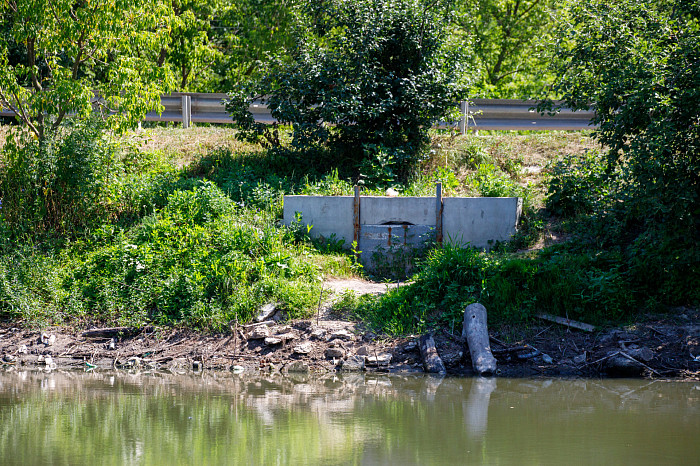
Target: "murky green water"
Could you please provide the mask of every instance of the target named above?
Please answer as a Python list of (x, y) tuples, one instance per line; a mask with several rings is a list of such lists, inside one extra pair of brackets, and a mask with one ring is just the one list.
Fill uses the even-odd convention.
[(152, 374), (13, 371), (0, 373), (0, 463), (28, 465), (49, 464), (341, 464), (515, 464), (519, 465), (610, 464), (700, 464), (700, 382), (677, 382), (621, 380), (468, 379), (358, 375), (282, 376), (260, 377), (219, 373), (191, 376)]

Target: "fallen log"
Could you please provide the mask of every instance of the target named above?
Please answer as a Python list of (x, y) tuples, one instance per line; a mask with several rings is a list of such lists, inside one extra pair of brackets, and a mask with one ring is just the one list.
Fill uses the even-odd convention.
[(557, 316), (553, 316), (548, 314), (540, 314), (536, 316), (539, 317), (538, 318), (552, 322), (569, 327), (589, 332), (593, 332), (595, 330), (595, 326), (566, 318)]
[(144, 331), (152, 331), (153, 327), (149, 326), (144, 328), (124, 327), (114, 327), (94, 329), (88, 330), (81, 333), (81, 336), (85, 338), (110, 338), (118, 336), (129, 336)]
[(446, 369), (439, 355), (432, 335), (428, 334), (420, 337), (419, 342), (420, 352), (423, 360), (423, 364), (425, 372), (442, 374), (446, 373)]
[(533, 358), (541, 354), (539, 350), (529, 345), (525, 345), (521, 346), (517, 346), (508, 348), (498, 349), (493, 349), (491, 353), (498, 355), (506, 355), (506, 357), (512, 356), (519, 360), (525, 360)]
[(487, 324), (487, 315), (486, 308), (478, 302), (470, 305), (465, 309), (463, 325), (462, 337), (466, 339), (471, 357), (474, 370), (481, 375), (490, 375), (495, 373), (497, 365), (496, 360), (491, 352)]
[(522, 345), (524, 346), (519, 346), (509, 347), (501, 349), (493, 349), (491, 353), (495, 354), (514, 353), (526, 351), (532, 351), (532, 347), (528, 345)]

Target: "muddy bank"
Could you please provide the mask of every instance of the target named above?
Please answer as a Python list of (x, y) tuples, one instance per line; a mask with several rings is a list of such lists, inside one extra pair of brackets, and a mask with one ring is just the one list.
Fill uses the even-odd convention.
[[(4, 366), (39, 366), (47, 369), (62, 368), (121, 368), (147, 370), (167, 370), (179, 373), (206, 370), (231, 370), (237, 372), (381, 372), (424, 372), (424, 362), (419, 347), (419, 335), (393, 339), (377, 335), (355, 322), (320, 318), (288, 322), (270, 320), (254, 325), (232, 325), (228, 333), (209, 335), (178, 329), (148, 327), (139, 329), (125, 328), (82, 329), (52, 328), (41, 331), (6, 324), (0, 327), (0, 357)], [(498, 362), (497, 375), (510, 377), (531, 376), (616, 376), (666, 378), (700, 378), (700, 316), (697, 309), (685, 309), (674, 316), (646, 320), (635, 325), (592, 332), (585, 332), (546, 322), (523, 329), (504, 327), (490, 330), (491, 349)], [(438, 354), (448, 374), (474, 376), (467, 346), (461, 337), (443, 329), (432, 333)]]

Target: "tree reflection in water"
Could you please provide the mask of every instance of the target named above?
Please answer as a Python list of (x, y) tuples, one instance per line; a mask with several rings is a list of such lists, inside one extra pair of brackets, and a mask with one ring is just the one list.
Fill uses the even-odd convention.
[(28, 371), (13, 369), (0, 373), (0, 449), (4, 464), (130, 464), (196, 463), (217, 464), (246, 463), (354, 464), (381, 463), (429, 464), (504, 463), (566, 464), (591, 462), (650, 464), (663, 460), (679, 465), (697, 458), (697, 438), (700, 433), (700, 383), (632, 380), (575, 380), (464, 378), (362, 374), (267, 375), (206, 372), (197, 376), (178, 376), (166, 373)]

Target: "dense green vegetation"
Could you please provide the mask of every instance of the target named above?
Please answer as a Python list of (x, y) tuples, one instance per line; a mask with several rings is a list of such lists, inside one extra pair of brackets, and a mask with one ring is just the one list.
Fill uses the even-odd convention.
[(456, 10), (450, 22), (455, 37), (462, 43), (471, 43), (474, 52), (468, 57), (475, 66), (477, 78), (469, 96), (476, 98), (538, 98), (553, 81), (553, 75), (548, 71), (547, 62), (549, 57), (548, 46), (552, 40), (553, 24), (557, 15), (563, 11), (563, 3), (550, 0), (464, 0), (456, 2)]
[[(146, 112), (159, 106), (161, 93), (170, 87), (171, 75), (152, 58), (167, 40), (171, 9), (168, 2), (161, 0), (141, 0), (133, 2), (116, 2), (100, 0), (89, 2), (60, 1), (51, 3), (29, 0), (11, 0), (0, 3), (0, 87), (0, 106), (13, 110), (20, 121), (38, 138), (50, 137), (68, 119), (84, 119), (95, 113), (102, 115), (111, 128), (121, 130), (134, 126)], [(101, 99), (94, 98), (97, 92)]]
[[(303, 233), (276, 226), (279, 186), (273, 189), (264, 181), (275, 182), (274, 175), (260, 177), (270, 165), (256, 157), (217, 152), (184, 169), (174, 169), (161, 153), (107, 152), (113, 159), (111, 170), (74, 173), (76, 191), (71, 190), (69, 167), (86, 163), (85, 153), (74, 149), (78, 138), (89, 153), (103, 155), (103, 143), (91, 129), (77, 128), (66, 137), (46, 143), (29, 143), (19, 148), (7, 144), (4, 149), (7, 170), (2, 173), (3, 194), (14, 191), (13, 183), (27, 181), (26, 189), (17, 187), (13, 204), (3, 195), (2, 216), (3, 239), (0, 266), (0, 306), (4, 317), (35, 324), (61, 322), (182, 323), (201, 328), (223, 328), (230, 319), (248, 320), (260, 305), (279, 301), (290, 316), (300, 316), (317, 303), (323, 274), (352, 273), (352, 263), (343, 255), (322, 255), (303, 239)], [(230, 197), (222, 188), (200, 176), (204, 171), (219, 181)], [(39, 163), (46, 157), (55, 157), (55, 166), (46, 167)], [(86, 189), (94, 194), (90, 199), (81, 195)]]
[[(14, 204), (3, 200), (3, 247), (0, 262), (0, 306), (4, 317), (29, 323), (84, 322), (185, 324), (199, 328), (223, 329), (230, 320), (246, 321), (260, 305), (275, 301), (293, 317), (315, 312), (323, 278), (366, 274), (338, 244), (310, 242), (305, 228), (279, 228), (283, 193), (339, 195), (352, 193), (353, 167), (337, 168), (308, 160), (292, 164), (283, 156), (231, 141), (231, 130), (218, 130), (228, 137), (206, 144), (213, 148), (186, 154), (185, 168), (174, 168), (173, 161), (184, 157), (173, 145), (175, 135), (189, 131), (196, 139), (198, 130), (154, 130), (138, 137), (154, 140), (171, 150), (126, 148), (89, 138), (100, 132), (81, 126), (46, 150), (36, 147), (21, 156), (28, 166), (47, 170), (32, 155), (55, 161), (56, 175), (30, 172), (0, 179), (3, 187), (19, 180), (36, 180), (32, 190), (29, 181)], [(433, 154), (406, 184), (393, 184), (405, 195), (433, 195), (435, 181), (442, 181), (446, 195), (522, 195), (527, 202), (519, 236), (511, 244), (489, 253), (449, 246), (430, 250), (420, 262), (411, 284), (380, 298), (355, 298), (348, 294), (338, 307), (390, 332), (414, 332), (436, 325), (458, 326), (464, 304), (479, 300), (489, 307), (492, 322), (521, 322), (542, 309), (595, 323), (634, 317), (641, 310), (661, 310), (664, 305), (690, 303), (693, 291), (668, 296), (634, 280), (621, 250), (602, 248), (583, 239), (519, 253), (517, 249), (539, 244), (549, 236), (576, 235), (580, 223), (604, 196), (590, 188), (591, 176), (588, 171), (569, 172), (571, 160), (584, 166), (602, 158), (589, 138), (572, 134), (452, 136), (433, 134)], [(60, 199), (63, 210), (47, 212), (60, 198), (44, 196), (41, 186), (51, 186), (45, 193), (66, 192), (56, 188), (68, 175), (59, 169), (78, 162), (90, 166), (85, 152), (70, 149), (79, 137), (96, 162), (110, 158), (111, 171), (78, 172), (75, 193), (88, 189), (95, 194), (87, 204), (81, 196)], [(544, 203), (562, 206), (571, 203), (573, 216), (562, 224), (541, 209)], [(522, 166), (543, 166), (545, 175), (527, 175)], [(18, 148), (5, 145), (5, 157)]]
[[(420, 0), (373, 0), (349, 2), (335, 0), (311, 6), (296, 30), (296, 43), (288, 63), (280, 63), (258, 81), (233, 93), (227, 104), (241, 136), (249, 141), (259, 142), (274, 150), (286, 150), (289, 157), (298, 156), (305, 157), (314, 152), (331, 151), (335, 158), (347, 159), (354, 163), (381, 163), (404, 178), (424, 154), (430, 127), (442, 119), (449, 121), (456, 102), (465, 95), (467, 78), (462, 65), (462, 56), (450, 47), (447, 39), (446, 20), (451, 11), (440, 2), (425, 4)], [(255, 121), (249, 109), (252, 100), (264, 100), (276, 121), (292, 125), (292, 139), (287, 146), (278, 138), (276, 127)]]
[[(190, 152), (183, 169), (172, 165), (184, 155), (172, 144), (176, 133), (206, 137), (208, 129), (162, 130), (135, 134), (130, 147), (103, 140), (95, 124), (74, 126), (62, 137), (42, 144), (35, 140), (21, 146), (6, 143), (3, 152), (6, 170), (0, 178), (4, 193), (15, 192), (15, 197), (3, 196), (2, 251), (0, 258), (0, 305), (3, 317), (33, 324), (97, 322), (132, 324), (155, 323), (184, 324), (200, 328), (224, 328), (229, 320), (247, 321), (259, 306), (275, 301), (293, 317), (315, 312), (323, 278), (361, 273), (351, 254), (332, 243), (319, 244), (309, 241), (305, 228), (279, 228), (277, 221), (281, 214), (283, 193), (345, 194), (352, 192), (352, 166), (342, 170), (309, 161), (291, 164), (284, 157), (231, 141), (231, 130), (218, 130), (228, 138), (211, 142), (212, 149)], [(579, 152), (579, 136), (554, 135), (468, 138), (433, 135), (435, 154), (408, 184), (394, 186), (409, 195), (432, 195), (436, 179), (443, 181), (447, 195), (492, 193), (506, 195), (527, 194), (533, 205), (541, 201), (542, 184), (526, 187), (520, 168), (523, 150), (548, 154), (540, 162), (555, 156), (571, 144)], [(171, 151), (137, 148), (138, 139), (158, 140)], [(538, 236), (538, 226), (533, 227), (531, 240)], [(70, 167), (82, 166), (84, 170), (73, 173)]]
[[(228, 92), (245, 82), (254, 82), (275, 64), (288, 62), (292, 57), (299, 27), (311, 21), (333, 33), (327, 12), (334, 2), (314, 0), (167, 0), (128, 2), (57, 2), (50, 8), (43, 3), (26, 0), (8, 0), (0, 5), (0, 56), (4, 55), (10, 68), (2, 68), (9, 78), (17, 66), (21, 71), (19, 81), (21, 86), (33, 86), (32, 76), (47, 78), (51, 70), (54, 79), (79, 81), (103, 92), (111, 81), (114, 87), (126, 85), (125, 79), (147, 82), (160, 88), (149, 69), (166, 83), (165, 90), (205, 92)], [(421, 23), (434, 27), (444, 28), (462, 59), (474, 63), (466, 75), (477, 78), (470, 95), (474, 97), (519, 98), (539, 95), (553, 80), (544, 70), (547, 42), (551, 37), (551, 18), (559, 14), (563, 6), (550, 0), (456, 0), (435, 2), (420, 2), (413, 14), (422, 15), (424, 10), (437, 9), (450, 11), (437, 24)], [(374, 2), (383, 9), (394, 10), (392, 6)], [(58, 76), (56, 71), (62, 68), (66, 71)], [(48, 84), (39, 79), (42, 88)]]
[(569, 108), (581, 108), (594, 103), (596, 109), (597, 139), (608, 148), (602, 161), (605, 170), (596, 185), (608, 191), (603, 201), (592, 209), (596, 214), (592, 234), (605, 250), (616, 250), (624, 259), (634, 289), (642, 288), (669, 297), (696, 294), (700, 278), (698, 274), (700, 226), (700, 5), (696, 2), (674, 1), (660, 2), (651, 0), (611, 2), (592, 0), (574, 5), (558, 30), (558, 89)]
[[(541, 310), (599, 323), (700, 301), (699, 201), (700, 9), (693, 2), (623, 1), (575, 0), (558, 7), (560, 25), (538, 36), (553, 39), (552, 70), (539, 72), (540, 57), (529, 54), (526, 37), (543, 30), (550, 2), (508, 0), (458, 4), (412, 0), (293, 2), (276, 7), (262, 0), (243, 2), (58, 2), (50, 8), (40, 2), (13, 0), (0, 5), (0, 103), (17, 111), (21, 125), (8, 130), (0, 161), (0, 317), (37, 325), (52, 323), (182, 324), (204, 329), (222, 329), (232, 320), (246, 321), (264, 303), (275, 302), (293, 318), (315, 311), (324, 277), (366, 274), (339, 242), (311, 242), (305, 226), (280, 227), (283, 194), (350, 194), (354, 183), (377, 195), (390, 186), (405, 195), (432, 195), (435, 181), (442, 181), (445, 195), (522, 196), (525, 201), (521, 230), (513, 241), (488, 253), (449, 245), (431, 248), (417, 263), (411, 283), (380, 298), (345, 297), (338, 306), (383, 330), (398, 333), (422, 331), (436, 325), (457, 326), (466, 303), (484, 302), (493, 322), (522, 322)], [(593, 137), (566, 134), (458, 136), (426, 129), (465, 91), (507, 96), (543, 90), (551, 75), (554, 93), (575, 109), (595, 103), (599, 128)], [(243, 131), (225, 129), (228, 139), (188, 151), (149, 149), (147, 138), (168, 140), (177, 130), (129, 131), (162, 91), (212, 85), (225, 82), (227, 92), (244, 85), (231, 101), (230, 110), (243, 110), (251, 92), (266, 92), (286, 127), (260, 127), (238, 114)], [(276, 24), (281, 33), (268, 37), (251, 24)], [(480, 24), (448, 22), (466, 18), (455, 10), (484, 19)], [(248, 21), (251, 8), (260, 16), (260, 23)], [(470, 68), (460, 68), (472, 56), (479, 58)], [(249, 143), (232, 142), (234, 133)]]
[(636, 316), (639, 311), (662, 309), (666, 306), (699, 302), (700, 298), (700, 250), (697, 243), (700, 236), (700, 60), (700, 7), (697, 2), (647, 0), (643, 2), (586, 0), (571, 3), (556, 31), (556, 88), (569, 108), (587, 108), (592, 102), (597, 110), (595, 121), (600, 126), (594, 135), (606, 149), (560, 160), (553, 168), (546, 204), (550, 212), (572, 219), (574, 238), (566, 244), (547, 249), (531, 258), (481, 254), (448, 248), (432, 251), (415, 280), (415, 285), (392, 293), (378, 303), (363, 304), (359, 312), (381, 326), (404, 332), (450, 318), (450, 312), (472, 301), (481, 301), (500, 316), (522, 320), (541, 308), (593, 322)]

